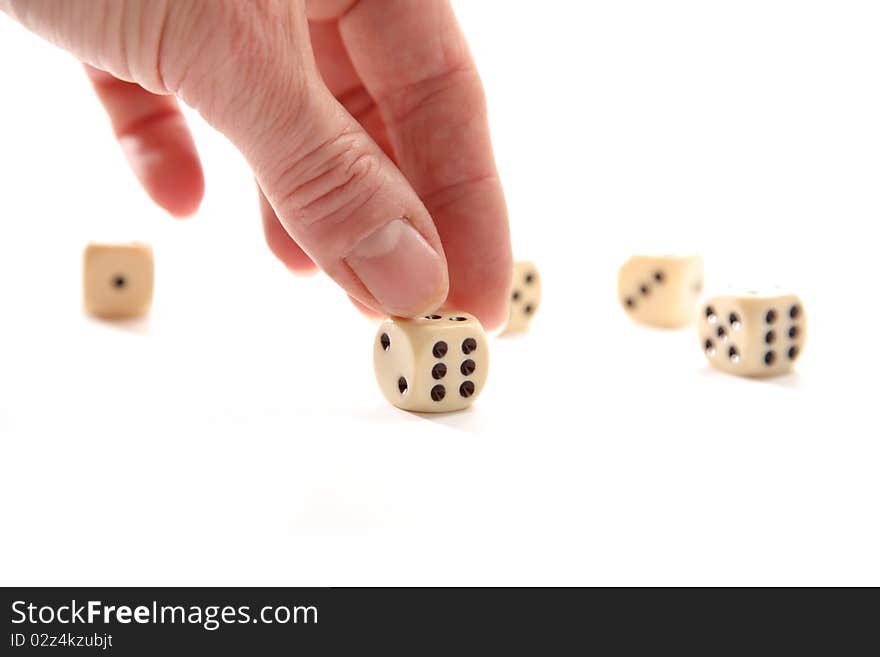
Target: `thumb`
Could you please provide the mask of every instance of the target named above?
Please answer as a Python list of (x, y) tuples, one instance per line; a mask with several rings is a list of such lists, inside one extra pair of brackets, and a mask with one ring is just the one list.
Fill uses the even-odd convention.
[(338, 282), (353, 297), (372, 308), (400, 315), (422, 315), (443, 304), (448, 290), (447, 268), (440, 240), (429, 213), (402, 174), (379, 147), (318, 81), (300, 98), (281, 97), (279, 102), (288, 107), (297, 102), (303, 103), (293, 124), (270, 124), (257, 131), (240, 135), (240, 148), (246, 149), (261, 187), (283, 227), (317, 265)]
[(178, 0), (174, 2), (71, 0), (62, 4), (45, 0), (0, 0), (0, 6), (28, 27), (72, 52), (85, 62), (158, 93), (175, 93), (230, 139), (245, 156), (282, 225), (313, 261), (355, 298), (374, 309), (411, 317), (434, 309), (444, 301), (448, 290), (448, 273), (441, 243), (429, 213), (400, 171), (327, 90), (313, 61), (303, 0), (261, 0), (257, 2)]
[[(303, 2), (224, 3), (229, 15), (201, 16), (192, 29), (209, 30), (193, 61), (164, 80), (232, 140), (248, 160), (265, 195), (283, 227), (312, 260), (354, 298), (372, 308), (393, 314), (413, 316), (431, 311), (445, 300), (448, 289), (448, 273), (440, 239), (428, 211), (397, 167), (326, 88), (315, 64)], [(192, 36), (166, 42), (166, 48), (176, 44), (190, 54)]]

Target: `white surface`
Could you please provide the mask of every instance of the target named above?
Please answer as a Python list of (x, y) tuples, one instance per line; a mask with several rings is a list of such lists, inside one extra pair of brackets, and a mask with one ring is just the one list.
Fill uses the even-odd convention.
[[(516, 251), (540, 264), (546, 292), (533, 332), (521, 339), (494, 341), (489, 386), (471, 413), (432, 418), (407, 415), (386, 405), (373, 381), (370, 346), (374, 330), (325, 278), (292, 279), (264, 248), (251, 176), (230, 145), (191, 114), (209, 185), (200, 216), (182, 224), (162, 215), (139, 189), (84, 78), (72, 61), (0, 16), (3, 102), (0, 113), (0, 584), (299, 584), (880, 584), (876, 331), (880, 328), (876, 259), (880, 169), (880, 7), (871, 2), (654, 2), (558, 3), (536, 13), (534, 3), (458, 3), (457, 8), (486, 81), (499, 162), (511, 209)], [(708, 370), (694, 333), (649, 331), (630, 324), (615, 302), (616, 266), (647, 244), (705, 255), (710, 285), (742, 281), (790, 285), (804, 298), (811, 332), (797, 376), (775, 381), (744, 381)], [(142, 239), (155, 244), (158, 295), (150, 321), (123, 328), (87, 320), (79, 311), (81, 246), (91, 239)]]

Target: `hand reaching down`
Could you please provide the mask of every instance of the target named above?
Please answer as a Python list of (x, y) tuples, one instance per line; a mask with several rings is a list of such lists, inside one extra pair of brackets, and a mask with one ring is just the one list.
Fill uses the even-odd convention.
[(270, 248), (292, 271), (324, 270), (358, 303), (379, 312), (411, 316), (427, 313), (442, 304), (473, 312), (490, 329), (504, 322), (512, 264), (505, 204), (494, 161), (481, 82), (449, 3), (445, 0), (254, 0), (246, 3), (234, 0), (0, 0), (0, 9), (82, 60), (134, 171), (151, 197), (174, 216), (195, 212), (205, 191), (202, 170), (194, 143), (175, 96), (191, 106), (238, 147), (252, 167), (259, 186), (263, 224)]

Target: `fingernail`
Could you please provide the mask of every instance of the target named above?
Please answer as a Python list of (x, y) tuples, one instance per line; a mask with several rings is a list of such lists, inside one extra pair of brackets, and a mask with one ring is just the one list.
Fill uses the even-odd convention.
[(400, 218), (387, 223), (362, 239), (345, 259), (347, 263), (369, 291), (384, 308), (393, 314), (412, 315), (431, 310), (442, 302), (446, 295), (448, 284), (445, 268), (441, 257), (412, 225), (407, 220)]

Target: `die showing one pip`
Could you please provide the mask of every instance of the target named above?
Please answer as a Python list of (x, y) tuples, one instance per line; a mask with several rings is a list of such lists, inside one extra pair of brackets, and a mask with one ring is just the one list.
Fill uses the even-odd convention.
[(114, 319), (138, 317), (148, 313), (152, 302), (154, 273), (153, 251), (149, 245), (136, 243), (122, 244), (92, 244), (87, 246), (84, 252), (84, 307), (89, 314), (103, 318)]
[(703, 304), (699, 326), (701, 346), (710, 363), (721, 370), (735, 374), (754, 377), (780, 375), (789, 372), (802, 351), (806, 335), (806, 319), (802, 303), (796, 295), (779, 290), (755, 291), (711, 297)]
[(653, 256), (633, 255), (620, 269), (618, 275), (618, 295), (622, 306), (633, 320), (649, 325), (667, 328), (676, 328), (692, 323), (696, 316), (698, 300), (703, 288), (704, 273), (702, 259), (698, 256)]
[(515, 263), (513, 273), (513, 284), (510, 301), (509, 319), (501, 334), (509, 334), (526, 331), (539, 306), (541, 298), (541, 280), (537, 269), (532, 262), (523, 261)]
[(456, 312), (438, 313), (415, 319), (388, 318), (380, 324), (374, 343), (374, 369), (380, 389), (390, 403), (404, 410), (422, 412), (443, 412), (459, 410), (468, 407), (482, 391), (488, 374), (489, 352), (486, 336), (478, 320), (469, 314)]

